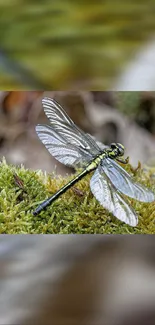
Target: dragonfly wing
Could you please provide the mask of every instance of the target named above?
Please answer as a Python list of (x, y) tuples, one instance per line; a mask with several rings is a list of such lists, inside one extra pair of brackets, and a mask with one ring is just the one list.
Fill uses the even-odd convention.
[(110, 147), (97, 140), (96, 139), (95, 137), (90, 134), (87, 133), (87, 135), (93, 139), (101, 150), (103, 151), (105, 149)]
[(38, 135), (38, 136), (42, 142), (48, 150), (52, 156), (54, 156), (57, 160), (65, 165), (72, 167), (75, 167), (85, 165), (91, 161), (92, 160), (92, 156), (87, 152), (83, 151), (82, 148), (76, 147), (70, 144), (66, 145), (66, 143), (65, 139), (49, 126), (41, 125), (37, 125), (36, 127), (36, 131)]
[(138, 200), (144, 202), (151, 202), (155, 200), (155, 195), (152, 191), (137, 183), (135, 183), (131, 176), (116, 162), (115, 161), (110, 159), (111, 158), (107, 158), (103, 160), (102, 160), (101, 164), (104, 169), (105, 172), (108, 177), (117, 189), (122, 193), (130, 197)]
[(104, 172), (103, 167), (99, 166), (92, 177), (90, 183), (91, 190), (93, 194), (100, 203), (102, 205), (111, 212), (112, 212), (114, 216), (118, 218), (120, 220), (131, 226), (136, 226), (138, 222), (138, 220), (137, 216), (135, 212), (125, 201), (121, 196), (120, 194), (115, 188)]
[(65, 111), (55, 100), (48, 98), (44, 97), (42, 101), (43, 107), (44, 107), (44, 111), (50, 122), (51, 127), (65, 139), (67, 143), (75, 145), (88, 151), (92, 154), (97, 155), (100, 151), (100, 149), (97, 144), (95, 140), (88, 134), (87, 134), (80, 129), (75, 124), (70, 118)]

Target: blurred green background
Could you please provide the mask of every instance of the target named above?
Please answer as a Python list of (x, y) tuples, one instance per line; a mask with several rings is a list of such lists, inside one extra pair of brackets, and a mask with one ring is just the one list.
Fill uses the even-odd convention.
[(97, 89), (99, 90), (110, 89), (113, 79), (123, 70), (127, 63), (141, 46), (154, 34), (155, 28), (155, 0), (128, 1), (114, 0), (79, 1), (71, 0), (43, 1), (35, 0), (0, 0), (0, 89), (73, 89), (77, 88), (86, 89)]

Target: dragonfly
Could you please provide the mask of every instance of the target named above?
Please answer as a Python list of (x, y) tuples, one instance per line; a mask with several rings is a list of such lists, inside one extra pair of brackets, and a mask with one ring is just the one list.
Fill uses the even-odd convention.
[(51, 98), (46, 97), (42, 99), (44, 111), (50, 123), (49, 125), (42, 125), (40, 124), (36, 126), (36, 132), (39, 138), (53, 157), (61, 163), (65, 165), (76, 169), (80, 167), (83, 170), (53, 195), (44, 201), (37, 207), (33, 213), (36, 217), (42, 210), (46, 208), (86, 175), (94, 171), (94, 173), (90, 180), (90, 188), (97, 201), (117, 218), (123, 222), (133, 227), (138, 224), (138, 217), (134, 209), (128, 203), (124, 197), (124, 195), (142, 202), (151, 202), (155, 200), (155, 194), (149, 189), (140, 184), (136, 183), (130, 175), (119, 163), (128, 164), (128, 158), (123, 158), (125, 147), (120, 143), (112, 143), (109, 147), (95, 140), (93, 136), (81, 130), (71, 119), (61, 105)]

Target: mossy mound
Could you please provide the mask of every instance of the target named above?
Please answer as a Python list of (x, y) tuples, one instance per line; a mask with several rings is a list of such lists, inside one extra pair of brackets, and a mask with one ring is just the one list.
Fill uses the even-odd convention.
[[(26, 170), (23, 166), (19, 167), (8, 165), (4, 159), (0, 165), (0, 188), (1, 192), (0, 199), (0, 234), (7, 234), (68, 234), (72, 233), (81, 234), (141, 234), (155, 234), (155, 202), (151, 203), (143, 203), (130, 199), (126, 198), (136, 211), (139, 217), (139, 222), (137, 227), (132, 227), (121, 222), (110, 213), (102, 207), (91, 193), (89, 185), (90, 176), (89, 175), (77, 183), (76, 187), (70, 189), (38, 216), (31, 214), (41, 201), (50, 196), (54, 193), (70, 180), (73, 176), (67, 176), (66, 178), (58, 177), (53, 173), (53, 175), (48, 175), (40, 171), (36, 171)], [(155, 169), (146, 169), (145, 173), (140, 166), (137, 170), (133, 170), (129, 163), (125, 168), (132, 174), (135, 180), (140, 182), (149, 187), (155, 192)], [(22, 180), (23, 184), (19, 187), (14, 177), (15, 173)]]

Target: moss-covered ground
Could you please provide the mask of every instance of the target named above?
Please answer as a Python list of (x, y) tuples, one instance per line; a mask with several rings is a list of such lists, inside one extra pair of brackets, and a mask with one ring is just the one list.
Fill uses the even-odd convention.
[[(38, 216), (31, 214), (41, 201), (53, 194), (71, 179), (74, 175), (65, 178), (57, 177), (54, 173), (51, 175), (38, 171), (26, 170), (23, 166), (19, 167), (8, 165), (4, 159), (0, 164), (0, 233), (3, 234), (57, 234), (67, 234), (71, 233), (88, 234), (155, 234), (155, 202), (151, 203), (141, 203), (132, 199), (126, 198), (136, 211), (140, 220), (136, 227), (129, 226), (121, 222), (101, 206), (91, 193), (89, 185), (91, 174), (82, 179), (75, 187), (70, 189)], [(125, 168), (131, 173), (135, 181), (138, 181), (150, 188), (155, 192), (155, 169), (149, 169), (144, 172), (140, 166), (136, 171), (128, 164)], [(23, 184), (19, 187), (14, 177), (15, 173), (20, 178)]]

